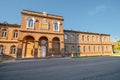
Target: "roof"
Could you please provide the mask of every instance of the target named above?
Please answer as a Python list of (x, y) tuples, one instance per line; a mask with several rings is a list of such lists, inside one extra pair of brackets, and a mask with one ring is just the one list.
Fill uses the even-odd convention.
[(22, 25), (14, 24), (10, 24), (6, 22), (2, 23), (0, 23), (0, 26), (5, 26), (16, 27), (20, 27)]
[(47, 12), (39, 12), (27, 10), (24, 10), (20, 13), (25, 14), (37, 16), (41, 16), (45, 17), (56, 18), (64, 20), (63, 17), (63, 16), (56, 15), (45, 13)]
[(100, 33), (88, 32), (79, 31), (71, 30), (64, 30), (64, 32), (68, 32), (81, 33), (88, 34), (101, 35), (110, 36), (110, 34), (104, 34)]

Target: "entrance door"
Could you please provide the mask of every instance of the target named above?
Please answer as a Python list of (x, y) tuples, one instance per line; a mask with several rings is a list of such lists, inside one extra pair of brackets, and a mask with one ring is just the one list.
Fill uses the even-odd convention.
[(24, 52), (24, 58), (33, 58), (34, 56), (34, 38), (31, 36), (27, 36), (24, 38), (24, 42), (23, 46), (24, 50), (23, 48)]
[(33, 53), (33, 48), (34, 50), (33, 46), (34, 48), (34, 42), (27, 42), (27, 47), (26, 51), (27, 49), (26, 53), (26, 57), (30, 58), (34, 56)]
[(39, 40), (39, 45), (40, 49), (39, 47), (40, 52), (39, 50), (40, 57), (45, 57), (49, 55), (47, 53), (48, 49), (48, 39), (45, 37), (41, 37)]
[(41, 57), (45, 57), (46, 55), (46, 46), (41, 46), (41, 51), (40, 49), (41, 53), (40, 51), (41, 54)]

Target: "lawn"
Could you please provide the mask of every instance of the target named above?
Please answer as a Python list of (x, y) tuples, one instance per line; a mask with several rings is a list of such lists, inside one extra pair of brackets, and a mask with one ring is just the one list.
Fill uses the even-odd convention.
[(111, 55), (109, 56), (119, 56), (120, 58), (120, 53), (115, 53)]

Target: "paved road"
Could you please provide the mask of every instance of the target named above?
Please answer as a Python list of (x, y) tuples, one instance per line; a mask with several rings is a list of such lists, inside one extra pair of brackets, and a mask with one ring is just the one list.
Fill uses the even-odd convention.
[(66, 58), (48, 59), (41, 59), (26, 61), (15, 61), (11, 62), (3, 63), (0, 64), (0, 80), (120, 80), (120, 57), (95, 57), (91, 58), (87, 58), (75, 59)]

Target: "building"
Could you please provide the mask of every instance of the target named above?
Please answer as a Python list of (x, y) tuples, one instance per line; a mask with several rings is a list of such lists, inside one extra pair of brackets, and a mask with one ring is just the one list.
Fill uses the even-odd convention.
[(30, 11), (28, 10), (24, 10), (20, 13), (22, 14), (22, 18), (21, 23), (20, 25), (16, 24), (10, 24), (6, 22), (2, 23), (0, 23), (0, 53), (1, 55), (4, 54), (11, 56), (15, 58), (35, 58), (51, 56), (71, 56), (69, 55), (75, 56), (79, 56), (100, 55), (107, 55), (112, 53), (112, 46), (110, 40), (110, 35), (106, 34), (93, 33), (76, 31), (66, 30), (64, 30), (64, 25), (63, 27), (64, 21), (64, 20), (62, 16), (55, 15), (51, 14), (47, 14), (46, 12), (41, 13), (41, 12)]
[(74, 31), (72, 30), (64, 30), (64, 37), (65, 53), (66, 55), (79, 56), (89, 56), (104, 55), (111, 55), (109, 54), (113, 53), (112, 46), (110, 39), (110, 35), (108, 34), (93, 33), (89, 32)]
[(48, 14), (44, 12), (43, 13), (31, 11), (25, 10), (23, 10), (21, 14), (22, 14), (22, 18), (21, 25), (11, 24), (6, 23), (1, 23), (0, 26), (0, 31), (1, 35), (0, 40), (0, 52), (3, 54), (9, 55), (14, 57), (17, 58), (30, 58), (37, 57), (54, 56), (59, 56), (63, 54), (64, 52), (64, 39), (63, 24), (64, 20), (62, 16), (52, 15), (53, 14)]

